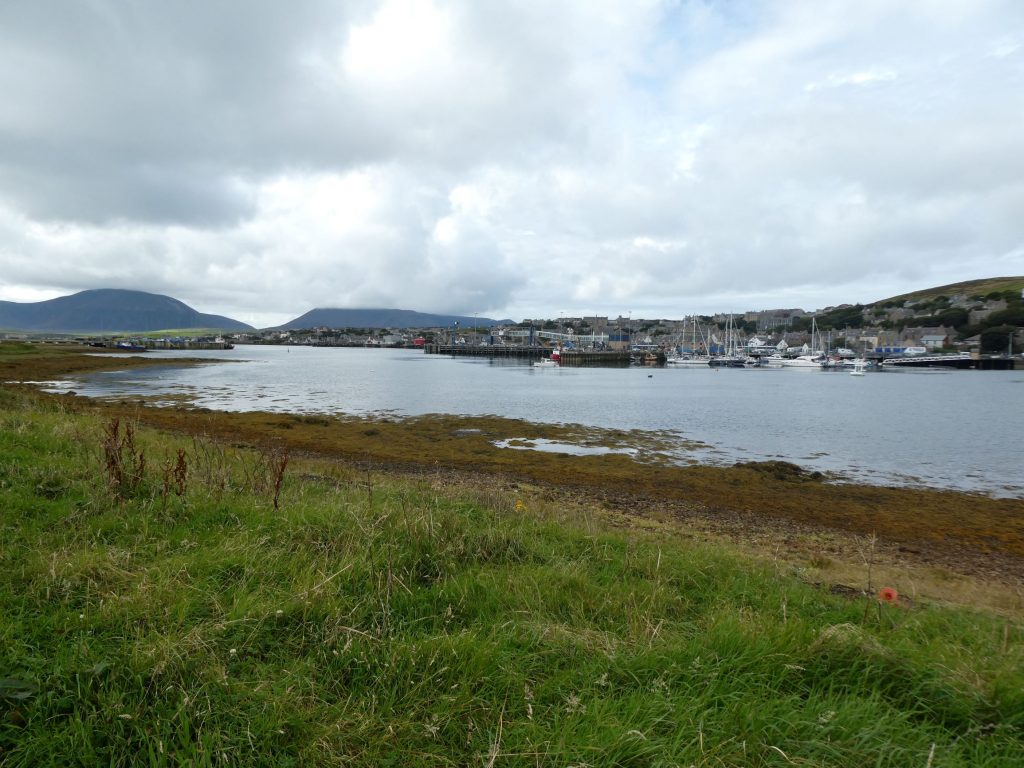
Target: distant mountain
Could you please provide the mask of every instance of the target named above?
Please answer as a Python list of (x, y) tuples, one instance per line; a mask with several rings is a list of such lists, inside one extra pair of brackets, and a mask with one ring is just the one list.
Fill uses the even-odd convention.
[(37, 332), (110, 333), (142, 332), (175, 329), (215, 329), (229, 331), (253, 330), (251, 326), (223, 316), (200, 313), (180, 301), (167, 296), (129, 290), (101, 289), (83, 291), (72, 295), (35, 303), (21, 303), (0, 301), (0, 328), (14, 330)]
[(454, 326), (457, 322), (460, 327), (492, 327), (496, 325), (513, 324), (512, 320), (496, 320), (488, 318), (452, 315), (439, 315), (399, 309), (357, 309), (317, 308), (271, 330), (309, 329), (318, 327), (337, 328), (440, 328)]

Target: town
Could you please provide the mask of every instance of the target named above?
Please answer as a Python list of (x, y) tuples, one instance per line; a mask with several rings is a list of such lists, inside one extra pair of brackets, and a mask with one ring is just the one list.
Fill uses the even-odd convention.
[[(135, 292), (107, 291), (111, 312), (88, 315), (75, 308), (60, 316), (62, 325), (83, 328), (110, 327), (110, 317), (119, 316), (122, 326), (177, 327), (180, 331), (59, 331), (28, 327), (0, 332), (0, 339), (81, 343), (130, 353), (164, 349), (229, 349), (238, 344), (332, 347), (420, 348), (426, 352), (463, 356), (559, 359), (560, 365), (707, 364), (716, 367), (770, 367), (774, 364), (831, 367), (852, 366), (857, 360), (872, 367), (886, 362), (906, 366), (930, 365), (1001, 370), (1024, 366), (1024, 291), (1017, 280), (999, 279), (934, 288), (869, 304), (843, 304), (811, 312), (794, 308), (684, 316), (678, 319), (634, 317), (631, 312), (614, 317), (590, 315), (499, 321), (476, 317), (431, 315), (401, 310), (314, 310), (274, 328), (257, 329), (221, 316), (201, 316), (176, 300)], [(181, 323), (162, 326), (151, 317), (117, 314), (117, 305), (127, 300), (146, 302), (166, 299), (194, 316), (192, 328)], [(74, 302), (95, 292), (85, 292), (53, 302)], [(343, 326), (342, 317), (359, 322)]]
[(666, 356), (693, 354), (722, 355), (734, 350), (804, 350), (841, 351), (848, 356), (958, 353), (1012, 356), (1024, 347), (1024, 292), (1009, 290), (980, 295), (960, 294), (902, 301), (892, 300), (873, 305), (840, 305), (811, 313), (798, 309), (780, 309), (666, 319), (594, 316), (527, 319), (512, 325), (488, 327), (402, 328), (338, 328), (279, 329), (240, 333), (229, 338), (238, 343), (338, 346), (433, 347), (448, 350), (538, 350), (557, 348), (598, 351), (659, 353)]

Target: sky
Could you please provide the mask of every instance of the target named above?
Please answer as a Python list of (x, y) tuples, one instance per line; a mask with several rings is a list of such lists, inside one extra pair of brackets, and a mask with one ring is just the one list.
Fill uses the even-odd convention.
[(264, 327), (289, 320), (314, 307), (385, 307), (513, 319), (590, 315), (678, 318), (688, 314), (867, 303), (909, 291), (977, 278), (1024, 274), (1024, 2), (1013, 0), (321, 0), (213, 3), (202, 0), (6, 0), (0, 11), (0, 300), (37, 301), (92, 288), (126, 288), (170, 295), (194, 307)]

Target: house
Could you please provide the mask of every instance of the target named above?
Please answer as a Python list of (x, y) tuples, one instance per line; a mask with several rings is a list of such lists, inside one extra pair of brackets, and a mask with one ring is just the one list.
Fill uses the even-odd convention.
[(943, 326), (937, 327), (906, 327), (901, 334), (901, 342), (908, 346), (922, 346), (930, 350), (950, 346), (950, 330)]
[(877, 328), (867, 328), (863, 329), (847, 329), (845, 336), (846, 343), (848, 347), (859, 350), (871, 350), (879, 346), (881, 329)]
[(948, 335), (936, 334), (924, 334), (921, 338), (922, 345), (929, 350), (935, 350), (949, 346), (950, 340)]

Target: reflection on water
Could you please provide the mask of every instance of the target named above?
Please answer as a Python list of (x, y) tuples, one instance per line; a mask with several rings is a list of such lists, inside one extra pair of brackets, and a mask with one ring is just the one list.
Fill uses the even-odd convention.
[(509, 438), (492, 442), (496, 447), (523, 450), (534, 450), (552, 453), (562, 453), (579, 456), (592, 455), (621, 454), (633, 456), (640, 451), (636, 448), (621, 446), (617, 447), (582, 445), (550, 440), (541, 438)]
[[(940, 376), (907, 371), (852, 377), (842, 372), (691, 368), (535, 368), (524, 361), (450, 358), (409, 350), (239, 346), (232, 351), (150, 353), (171, 360), (176, 356), (228, 359), (230, 363), (181, 368), (171, 366), (95, 374), (62, 382), (58, 388), (93, 397), (138, 398), (161, 405), (191, 405), (219, 410), (311, 413), (415, 415), (433, 413), (504, 416), (537, 422), (577, 424), (615, 430), (642, 430), (667, 434), (660, 451), (673, 461), (722, 463), (772, 459), (785, 460), (855, 481), (886, 484), (909, 484), (982, 491), (989, 494), (1024, 497), (1024, 475), (1020, 472), (1018, 446), (1024, 427), (1024, 381), (1022, 373), (959, 371)], [(537, 443), (532, 449), (572, 452), (576, 449)]]

